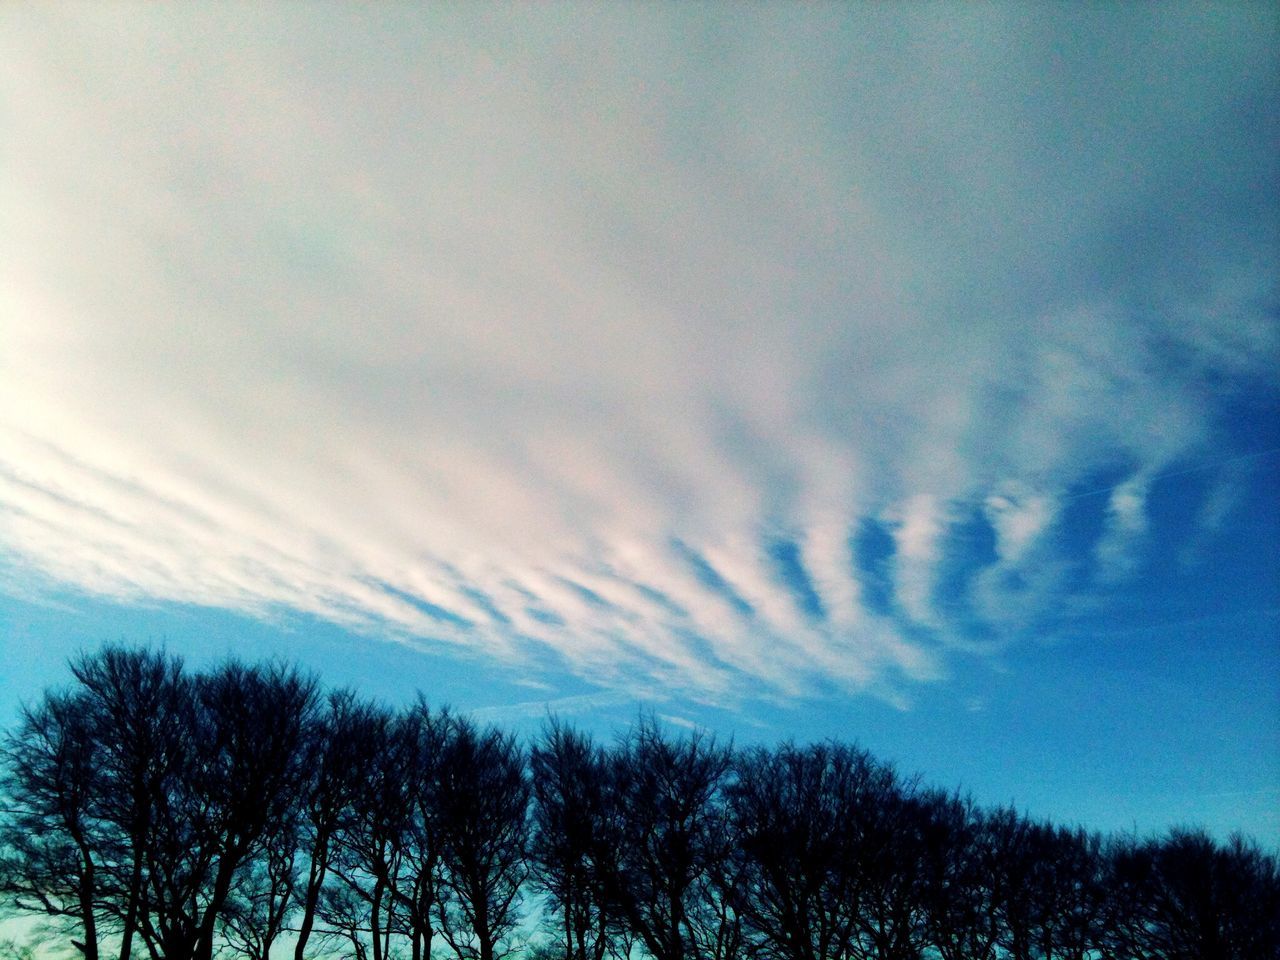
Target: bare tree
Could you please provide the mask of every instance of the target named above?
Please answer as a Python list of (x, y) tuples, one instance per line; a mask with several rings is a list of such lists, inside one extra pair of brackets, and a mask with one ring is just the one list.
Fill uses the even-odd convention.
[(716, 888), (710, 881), (722, 867), (726, 837), (717, 813), (731, 765), (731, 752), (699, 732), (680, 739), (669, 738), (652, 718), (643, 718), (609, 756), (609, 788), (618, 829), (619, 847), (610, 869), (602, 874), (602, 891), (610, 907), (655, 960), (704, 960), (705, 943), (722, 943), (721, 924), (736, 921), (724, 905), (715, 900)]
[(1038, 860), (1043, 829), (1011, 808), (1001, 808), (992, 812), (987, 820), (988, 840), (992, 843), (1001, 877), (998, 894), (992, 902), (992, 910), (999, 923), (999, 946), (1011, 960), (1032, 960), (1040, 911), (1040, 906), (1035, 892), (1040, 868)]
[(872, 960), (916, 960), (922, 952), (927, 936), (924, 889), (926, 866), (929, 801), (918, 794), (914, 783), (902, 783), (890, 766), (877, 762), (855, 802), (848, 810), (851, 849), (846, 868), (858, 871), (858, 926), (855, 955)]
[(3, 779), (0, 783), (0, 805), (8, 814), (0, 823), (0, 892), (20, 910), (70, 920), (79, 928), (80, 940), (71, 940), (87, 960), (99, 960), (99, 877), (109, 853), (99, 818), (97, 749), (85, 696), (47, 692), (40, 704), (23, 709), (18, 729), (6, 737), (2, 749)]
[(753, 937), (755, 953), (766, 960), (841, 960), (853, 956), (860, 878), (854, 867), (856, 836), (850, 833), (852, 810), (860, 803), (878, 771), (867, 753), (843, 745), (825, 744), (797, 747), (789, 743), (772, 750), (757, 748), (738, 757), (736, 778), (727, 795), (738, 846), (735, 856), (742, 861), (747, 880), (738, 907)]
[(322, 889), (316, 916), (347, 938), (357, 956), (383, 960), (389, 956), (393, 938), (399, 931), (396, 914), (400, 899), (396, 894), (412, 809), (412, 783), (407, 771), (413, 760), (414, 744), (404, 736), (405, 729), (396, 715), (380, 707), (368, 706), (351, 715), (344, 726), (354, 761), (347, 771), (356, 787), (340, 818), (339, 828), (332, 834), (329, 871), (335, 883)]
[(298, 814), (298, 829), (306, 860), (306, 875), (301, 884), (299, 925), (294, 950), (294, 960), (305, 960), (321, 898), (337, 848), (337, 835), (368, 776), (368, 766), (372, 761), (369, 745), (361, 735), (375, 724), (376, 707), (358, 699), (349, 689), (330, 693), (325, 709), (317, 714), (306, 732), (304, 775)]
[(406, 764), (404, 774), (408, 788), (408, 814), (400, 867), (400, 878), (394, 889), (397, 900), (401, 906), (404, 926), (409, 936), (412, 960), (430, 960), (436, 929), (436, 918), (447, 896), (444, 868), (447, 832), (441, 795), (445, 766), (450, 760), (449, 748), (456, 723), (447, 710), (433, 713), (421, 696), (400, 720), (400, 735), (405, 747)]
[(605, 785), (607, 766), (604, 751), (587, 736), (551, 718), (530, 754), (534, 826), (530, 854), (535, 881), (548, 898), (548, 906), (560, 917), (555, 927), (556, 955), (564, 960), (601, 960), (612, 946), (611, 917), (600, 890), (602, 868), (617, 855), (616, 825), (609, 815)]
[(943, 848), (929, 862), (924, 889), (925, 905), (930, 941), (943, 960), (994, 960), (1000, 931), (993, 904), (1002, 895), (1001, 876), (994, 846), (990, 841), (985, 813), (968, 798), (937, 798), (934, 820), (942, 832)]
[(267, 960), (298, 917), (294, 960), (313, 956), (317, 940), (359, 960), (431, 960), (443, 944), (460, 960), (501, 960), (519, 951), (522, 897), (532, 879), (548, 908), (536, 954), (551, 960), (622, 960), (636, 953), (661, 960), (1280, 960), (1280, 862), (1238, 835), (1221, 844), (1203, 831), (1180, 829), (1158, 839), (1114, 838), (1028, 819), (1010, 808), (980, 809), (967, 799), (917, 786), (861, 750), (837, 743), (732, 752), (701, 732), (675, 738), (645, 717), (609, 750), (551, 719), (527, 758), (512, 736), (418, 703), (397, 713), (339, 691), (321, 705), (314, 681), (282, 666), (229, 663), (193, 676), (166, 654), (110, 646), (73, 661), (74, 688), (46, 693), (0, 742), (0, 912), (36, 914), (90, 960), (102, 960), (118, 946), (120, 960), (212, 960), (215, 953)]
[[(89, 711), (100, 779), (98, 797), (103, 824), (108, 825), (118, 852), (112, 861), (112, 890), (105, 905), (120, 921), (119, 958), (129, 960), (139, 930), (151, 930), (148, 865), (155, 862), (162, 832), (172, 836), (174, 829), (162, 829), (162, 822), (174, 812), (169, 802), (190, 772), (194, 697), (181, 660), (162, 652), (111, 645), (72, 661), (70, 670), (79, 684)], [(154, 937), (148, 944), (153, 955), (159, 947)]]
[(1101, 837), (1081, 829), (1050, 826), (1041, 834), (1034, 894), (1038, 902), (1036, 943), (1039, 955), (1059, 957), (1063, 960), (1091, 960), (1102, 943), (1101, 919), (1105, 911), (1105, 879)]
[(445, 861), (450, 898), (440, 902), (441, 933), (457, 955), (466, 960), (497, 960), (512, 953), (511, 935), (517, 925), (521, 888), (528, 875), (527, 858), (529, 787), (522, 751), (513, 737), (493, 728), (479, 729), (466, 718), (455, 718), (440, 759), (437, 810), (443, 832)]
[(1219, 850), (1217, 880), (1226, 909), (1222, 917), (1222, 937), (1231, 960), (1243, 960), (1248, 957), (1280, 958), (1280, 856), (1262, 850), (1256, 842), (1239, 833), (1233, 833)]
[(259, 847), (270, 828), (284, 822), (297, 791), (300, 730), (314, 695), (314, 683), (285, 668), (246, 667), (234, 662), (187, 682), (177, 662), (146, 652), (108, 650), (111, 656), (88, 659), (77, 665), (77, 675), (101, 703), (104, 730), (123, 733), (108, 799), (133, 848), (127, 921), (143, 937), (152, 956), (175, 960), (212, 958), (219, 918), (230, 897), (233, 880)]
[(1095, 886), (1100, 882), (1100, 842), (1083, 832), (1060, 829), (1049, 823), (1029, 820), (1011, 809), (1001, 808), (987, 817), (988, 840), (991, 844), (1000, 881), (991, 906), (1000, 926), (999, 944), (1011, 960), (1034, 960), (1047, 956), (1069, 958), (1086, 956), (1102, 936), (1097, 923), (1105, 909), (1103, 892)]
[(1131, 839), (1112, 848), (1112, 874), (1108, 886), (1120, 908), (1112, 912), (1108, 926), (1110, 956), (1152, 957), (1161, 960), (1273, 960), (1280, 955), (1280, 862), (1237, 835), (1220, 847), (1202, 830), (1175, 829), (1162, 839), (1139, 842)]
[(195, 960), (212, 960), (217, 919), (227, 901), (237, 872), (263, 846), (273, 843), (272, 831), (286, 830), (305, 779), (302, 766), (304, 733), (316, 703), (316, 682), (282, 666), (247, 666), (234, 661), (198, 678), (197, 688), (200, 713), (201, 757), (194, 784), (202, 804), (193, 812), (201, 838), (210, 845), (208, 888), (199, 918)]

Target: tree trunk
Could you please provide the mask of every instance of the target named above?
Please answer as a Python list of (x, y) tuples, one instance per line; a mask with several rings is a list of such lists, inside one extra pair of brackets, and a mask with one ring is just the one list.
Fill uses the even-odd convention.
[(235, 868), (243, 855), (238, 845), (226, 851), (219, 861), (213, 893), (207, 906), (198, 931), (194, 956), (195, 960), (212, 960), (214, 934), (217, 918), (228, 896)]
[(310, 859), (308, 881), (298, 938), (294, 953), (294, 960), (304, 960), (306, 947), (314, 925), (315, 914), (322, 885), (327, 873), (329, 837), (326, 833), (317, 837), (314, 856)]
[(137, 927), (142, 887), (143, 855), (141, 834), (131, 837), (134, 847), (133, 860), (128, 892), (128, 898), (122, 930), (119, 960), (131, 960), (132, 944)]
[(380, 927), (381, 923), (381, 903), (384, 885), (382, 880), (378, 878), (373, 889), (370, 916), (371, 939), (373, 948), (373, 960), (382, 960), (382, 944)]
[(85, 937), (85, 941), (81, 949), (85, 960), (99, 960), (98, 939), (94, 909), (95, 873), (92, 863), (86, 856), (86, 866), (79, 887), (79, 898)]

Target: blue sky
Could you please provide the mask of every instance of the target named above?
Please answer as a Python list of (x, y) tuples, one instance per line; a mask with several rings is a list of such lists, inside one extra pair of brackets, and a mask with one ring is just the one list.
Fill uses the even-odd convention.
[(426, 696), (529, 731), (550, 708), (604, 733), (648, 710), (746, 742), (838, 736), (984, 800), (1107, 829), (1199, 822), (1280, 843), (1280, 368), (1277, 19), (1264, 5), (873, 5), (7, 6), (0, 13), (0, 511), (0, 715), (65, 677), (65, 657), (107, 639), (163, 643), (193, 660), (278, 655), (392, 701)]

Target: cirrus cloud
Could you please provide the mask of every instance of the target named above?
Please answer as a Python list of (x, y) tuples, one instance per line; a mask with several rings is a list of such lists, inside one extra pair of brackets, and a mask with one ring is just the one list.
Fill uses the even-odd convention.
[[(0, 436), (0, 532), (11, 572), (122, 599), (160, 598), (258, 613), (295, 609), (358, 628), (528, 663), (550, 654), (599, 684), (710, 697), (800, 695), (827, 684), (902, 700), (911, 683), (939, 678), (972, 627), (1006, 644), (1023, 636), (1071, 591), (1066, 564), (1096, 567), (1095, 590), (1133, 575), (1142, 559), (1148, 485), (1165, 470), (1231, 453), (1214, 440), (1234, 384), (1276, 386), (1275, 259), (1276, 160), (1258, 123), (1272, 130), (1274, 24), (1259, 10), (1089, 11), (992, 7), (963, 11), (873, 8), (735, 11), (578, 7), (549, 10), (34, 8), (4, 10), (6, 126)], [(993, 540), (992, 556), (970, 560), (966, 624), (937, 596), (956, 528), (975, 515)], [(1107, 476), (1106, 529), (1088, 544), (1070, 540), (1056, 521), (1061, 503)], [(889, 604), (872, 603), (856, 533), (870, 522), (892, 542)]]

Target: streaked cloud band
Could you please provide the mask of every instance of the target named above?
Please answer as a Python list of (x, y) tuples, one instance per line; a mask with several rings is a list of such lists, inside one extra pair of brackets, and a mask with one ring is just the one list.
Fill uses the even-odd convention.
[[(0, 527), (9, 573), (122, 599), (159, 598), (267, 614), (293, 609), (412, 643), (452, 644), (522, 664), (551, 653), (588, 680), (633, 691), (679, 689), (703, 697), (800, 695), (827, 683), (903, 701), (913, 683), (939, 678), (957, 650), (997, 649), (1051, 623), (1053, 609), (1141, 570), (1150, 484), (1165, 473), (1233, 455), (1217, 441), (1235, 383), (1277, 384), (1276, 226), (1257, 210), (1274, 210), (1274, 25), (1261, 9), (1105, 12), (988, 6), (939, 20), (938, 8), (738, 11), (581, 7), (558, 12), (407, 10), (12, 9), (5, 11), (7, 116), (0, 378)], [(1085, 540), (1065, 534), (1063, 504), (1103, 483), (1099, 532)], [(993, 543), (981, 561), (955, 543), (971, 527)]]

